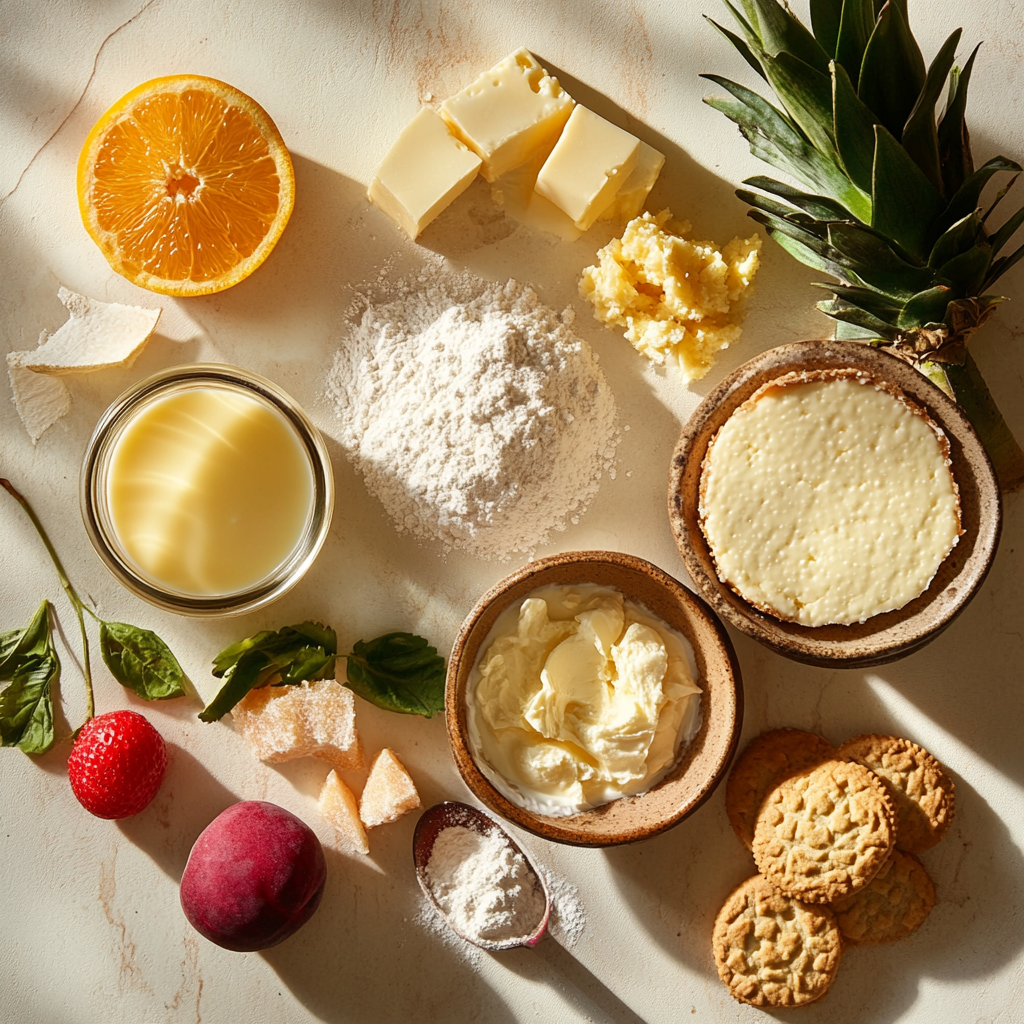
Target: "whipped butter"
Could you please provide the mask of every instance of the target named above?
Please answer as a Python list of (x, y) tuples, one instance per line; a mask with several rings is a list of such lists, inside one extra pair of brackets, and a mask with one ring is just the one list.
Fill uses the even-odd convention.
[(700, 521), (721, 579), (762, 611), (808, 626), (858, 623), (880, 613), (901, 608), (924, 592), (961, 533), (958, 492), (949, 467), (947, 438), (918, 407), (855, 371), (825, 371), (785, 376), (761, 388), (727, 420), (709, 446), (701, 476)]
[(534, 812), (561, 817), (623, 797), (644, 792), (663, 778), (677, 760), (681, 746), (693, 738), (700, 724), (700, 693), (692, 651), (683, 636), (613, 588), (586, 584), (541, 588), (501, 615), (485, 641), (469, 681), (467, 718), (470, 744), (482, 771), (508, 799)]

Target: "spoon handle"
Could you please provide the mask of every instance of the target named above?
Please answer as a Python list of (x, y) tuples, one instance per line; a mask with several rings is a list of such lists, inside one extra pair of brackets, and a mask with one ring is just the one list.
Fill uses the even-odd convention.
[(537, 955), (544, 959), (567, 989), (570, 996), (575, 996), (576, 1000), (596, 1024), (645, 1024), (642, 1018), (623, 1002), (601, 981), (548, 934), (532, 948)]

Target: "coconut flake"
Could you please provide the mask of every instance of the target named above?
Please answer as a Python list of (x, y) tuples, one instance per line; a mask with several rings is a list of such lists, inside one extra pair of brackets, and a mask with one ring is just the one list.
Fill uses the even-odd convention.
[(69, 412), (71, 401), (70, 391), (60, 378), (37, 373), (20, 365), (18, 358), (26, 353), (12, 352), (7, 355), (8, 372), (12, 388), (14, 404), (34, 445), (46, 430)]

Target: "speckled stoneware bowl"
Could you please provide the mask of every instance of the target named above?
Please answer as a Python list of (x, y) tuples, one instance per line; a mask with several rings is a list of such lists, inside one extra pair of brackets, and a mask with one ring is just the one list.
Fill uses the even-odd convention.
[[(768, 351), (742, 365), (702, 401), (682, 431), (670, 468), (668, 502), (671, 526), (684, 563), (698, 590), (719, 614), (738, 629), (789, 658), (821, 666), (864, 667), (901, 659), (934, 639), (962, 611), (982, 583), (993, 560), (1001, 529), (1001, 498), (997, 479), (979, 438), (961, 409), (911, 365), (878, 349), (857, 342), (815, 341), (785, 345)], [(925, 593), (899, 610), (877, 615), (859, 624), (810, 627), (779, 620), (756, 609), (720, 580), (699, 522), (698, 506), (701, 471), (708, 445), (729, 416), (763, 384), (794, 370), (856, 368), (893, 385), (926, 410), (948, 437), (953, 476), (959, 488), (963, 536), (940, 567)]]
[[(720, 621), (705, 603), (668, 574), (639, 557), (608, 551), (568, 552), (538, 560), (509, 575), (484, 595), (462, 625), (449, 661), (446, 688), (446, 727), (457, 767), (473, 794), (499, 816), (542, 838), (577, 846), (599, 847), (638, 842), (671, 828), (705, 802), (727, 770), (740, 734), (743, 702), (741, 678), (732, 645)], [(500, 614), (542, 586), (590, 583), (616, 588), (628, 599), (638, 603), (686, 637), (693, 648), (702, 689), (700, 729), (668, 776), (645, 794), (622, 798), (600, 807), (563, 818), (536, 814), (511, 802), (490, 783), (476, 763), (467, 740), (467, 688), (472, 668), (488, 634)]]

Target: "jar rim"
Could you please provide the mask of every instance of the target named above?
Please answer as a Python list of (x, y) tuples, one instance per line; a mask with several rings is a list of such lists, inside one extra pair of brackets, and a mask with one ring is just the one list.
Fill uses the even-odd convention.
[[(310, 567), (326, 541), (333, 513), (334, 481), (330, 457), (321, 434), (298, 403), (275, 383), (255, 372), (228, 364), (192, 363), (166, 368), (132, 385), (109, 405), (98, 421), (87, 444), (80, 477), (80, 505), (86, 532), (103, 565), (126, 589), (155, 606), (181, 614), (195, 616), (227, 616), (247, 613), (272, 603), (294, 587)], [(263, 579), (245, 589), (224, 594), (203, 596), (181, 593), (144, 575), (124, 556), (105, 514), (106, 475), (112, 451), (121, 435), (134, 418), (160, 398), (191, 386), (205, 383), (239, 389), (273, 407), (292, 429), (308, 458), (312, 479), (312, 506), (305, 528), (288, 557)]]

